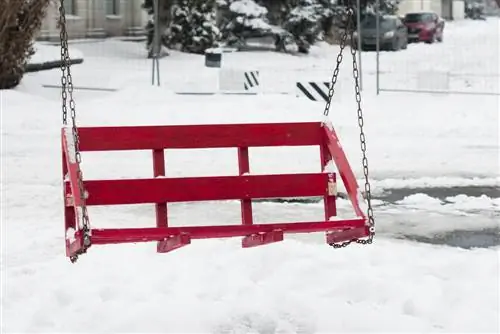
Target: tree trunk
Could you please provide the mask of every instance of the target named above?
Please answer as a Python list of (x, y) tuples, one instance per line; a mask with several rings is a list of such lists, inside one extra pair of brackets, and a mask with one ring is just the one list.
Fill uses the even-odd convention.
[(0, 89), (10, 89), (16, 87), (20, 82), (24, 73), (24, 69), (29, 58), (33, 53), (32, 43), (34, 38), (40, 27), (50, 0), (0, 0)]

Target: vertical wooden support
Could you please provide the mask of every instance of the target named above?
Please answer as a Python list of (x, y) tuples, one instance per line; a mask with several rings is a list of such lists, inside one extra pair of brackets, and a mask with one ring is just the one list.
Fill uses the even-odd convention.
[[(158, 177), (165, 176), (165, 157), (163, 149), (154, 149), (153, 152), (153, 169), (154, 177)], [(156, 227), (168, 227), (167, 208), (167, 203), (155, 203)], [(164, 252), (167, 245), (167, 240), (163, 241), (159, 241), (157, 244), (157, 252)]]
[[(184, 246), (190, 244), (191, 240), (190, 236), (186, 234), (177, 235), (171, 236), (157, 243), (157, 253), (166, 253)], [(163, 149), (153, 149), (153, 167), (154, 177), (160, 177), (166, 175), (165, 166), (165, 155)], [(168, 227), (167, 203), (155, 203), (156, 223), (156, 227)]]
[[(328, 189), (327, 194), (324, 198), (324, 202), (325, 220), (328, 221), (332, 217), (337, 216), (336, 203), (337, 188), (336, 181), (336, 177), (335, 173), (329, 173), (328, 182)], [(327, 172), (325, 171), (326, 165), (333, 159), (328, 149), (325, 144), (321, 144), (320, 147), (321, 164), (322, 172)]]
[[(242, 247), (245, 248), (261, 246), (281, 241), (283, 241), (284, 235), (283, 231), (271, 231), (244, 236), (242, 240)], [(239, 175), (243, 175), (250, 172), (249, 161), (249, 151), (248, 147), (238, 147), (238, 157)], [(252, 199), (241, 199), (241, 209), (242, 225), (253, 225)]]
[[(154, 177), (158, 177), (165, 176), (165, 158), (163, 149), (157, 149), (153, 151), (153, 167)], [(168, 227), (167, 212), (167, 203), (159, 203), (155, 205), (156, 217), (156, 227)]]
[[(250, 172), (249, 163), (249, 151), (248, 147), (238, 147), (238, 154), (239, 176)], [(253, 225), (252, 203), (252, 199), (242, 199), (241, 202), (241, 207), (242, 225)]]
[(66, 156), (64, 147), (62, 147), (62, 176), (63, 188), (64, 210), (64, 215), (65, 227), (64, 231), (65, 235), (66, 253), (67, 256), (71, 256), (71, 242), (74, 240), (70, 240), (75, 236), (68, 234), (68, 229), (73, 229), (75, 233), (77, 230), (76, 222), (75, 209), (73, 205), (68, 204), (73, 203), (71, 189), (68, 177), (68, 170)]

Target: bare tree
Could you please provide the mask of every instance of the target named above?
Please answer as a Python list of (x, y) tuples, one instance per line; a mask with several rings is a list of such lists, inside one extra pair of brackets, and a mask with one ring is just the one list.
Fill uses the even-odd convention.
[(40, 28), (48, 6), (51, 0), (0, 0), (0, 89), (9, 89), (17, 86), (20, 82), (24, 73), (24, 69), (27, 61), (33, 53), (32, 43), (36, 34)]

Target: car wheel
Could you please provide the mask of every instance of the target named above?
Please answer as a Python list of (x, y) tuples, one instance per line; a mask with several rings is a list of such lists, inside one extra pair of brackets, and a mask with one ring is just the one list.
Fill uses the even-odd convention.
[(407, 49), (408, 45), (408, 39), (405, 39), (403, 44), (401, 48), (403, 49)]
[(398, 38), (394, 38), (392, 41), (391, 49), (392, 51), (396, 51), (400, 50), (400, 48), (401, 46)]
[(434, 32), (430, 39), (427, 41), (426, 42), (426, 43), (431, 44), (432, 44), (436, 42), (436, 33)]

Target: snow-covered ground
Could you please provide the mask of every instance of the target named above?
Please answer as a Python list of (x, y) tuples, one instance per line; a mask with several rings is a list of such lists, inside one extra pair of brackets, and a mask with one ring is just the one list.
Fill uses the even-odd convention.
[[(60, 91), (42, 86), (59, 84), (58, 70), (28, 74), (16, 91), (1, 91), (2, 143), (2, 217), (2, 332), (116, 332), (221, 333), (324, 333), (357, 331), (474, 332), (499, 332), (499, 248), (466, 250), (393, 239), (408, 232), (423, 235), (455, 229), (476, 229), (498, 227), (499, 198), (454, 195), (443, 200), (416, 193), (395, 203), (374, 202), (379, 233), (373, 245), (334, 250), (321, 243), (321, 236), (291, 237), (281, 243), (253, 249), (240, 249), (239, 239), (202, 241), (169, 254), (155, 254), (155, 244), (94, 247), (73, 266), (64, 258), (59, 136), (61, 120)], [(114, 92), (78, 90), (75, 94), (79, 125), (99, 125), (223, 123), (322, 120), (323, 104), (293, 96), (295, 79), (328, 80), (336, 54), (336, 47), (318, 47), (310, 57), (297, 57), (272, 53), (224, 53), (225, 68), (258, 69), (262, 72), (262, 96), (176, 96), (175, 91), (208, 91), (216, 88), (217, 70), (205, 68), (203, 57), (172, 52), (171, 56), (161, 60), (161, 87), (150, 87), (151, 60), (146, 60), (142, 43), (113, 40), (72, 45), (75, 51), (84, 55), (85, 63), (72, 67), (74, 86), (118, 89)], [(396, 188), (478, 185), (499, 186), (499, 101), (497, 96), (442, 95), (387, 93), (374, 95), (374, 53), (363, 53), (365, 126), (368, 155), (375, 193)], [(462, 90), (498, 89), (498, 77), (483, 74), (499, 74), (498, 21), (493, 21), (448, 23), (445, 42), (437, 45), (410, 45), (407, 51), (382, 54), (382, 85), (412, 88), (405, 74), (438, 69), (466, 75), (472, 70), (483, 86), (459, 86)], [(362, 179), (356, 113), (350, 78), (349, 61), (347, 56), (340, 76), (340, 89), (329, 113), (357, 176)], [(166, 153), (168, 176), (237, 174), (235, 149)], [(86, 179), (151, 176), (150, 152), (83, 154), (83, 168)], [(251, 149), (252, 173), (319, 171), (318, 151), (310, 148)], [(233, 201), (221, 203), (179, 204), (169, 206), (172, 225), (190, 225), (203, 219), (203, 224), (236, 224), (239, 220), (239, 203)], [(155, 214), (150, 206), (90, 209), (92, 225), (101, 227), (153, 226)], [(258, 203), (254, 206), (257, 222), (317, 219), (323, 214), (319, 204)], [(348, 215), (348, 203), (339, 199), (340, 214)]]
[[(60, 48), (53, 47), (52, 45), (47, 45), (43, 43), (35, 43), (34, 48), (35, 54), (30, 57), (29, 62), (33, 64), (43, 63), (56, 61), (60, 61), (61, 57), (61, 52)], [(83, 54), (79, 50), (74, 48), (70, 48), (71, 56), (72, 59), (79, 59), (83, 58)]]

